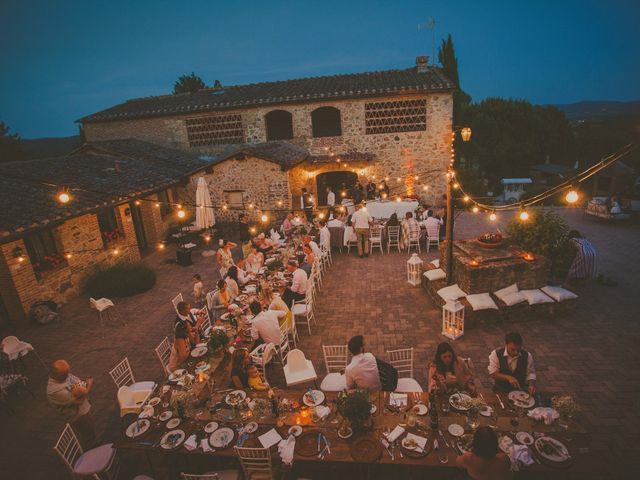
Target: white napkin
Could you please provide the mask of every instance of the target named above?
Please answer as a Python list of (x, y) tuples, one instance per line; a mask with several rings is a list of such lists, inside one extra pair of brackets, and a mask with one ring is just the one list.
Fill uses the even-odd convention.
[(387, 435), (387, 439), (391, 442), (395, 442), (405, 431), (405, 429), (399, 425), (395, 427), (393, 431), (392, 431)]
[(406, 437), (404, 438), (415, 441), (421, 451), (424, 451), (425, 448), (427, 443), (427, 439), (423, 437), (416, 435), (412, 433), (408, 433)]
[(321, 418), (319, 419), (323, 419), (325, 418), (330, 414), (331, 410), (328, 406), (320, 405), (315, 407), (316, 414)]
[(267, 432), (259, 437), (258, 439), (264, 448), (269, 448), (274, 445), (280, 442), (282, 438), (276, 430), (272, 428), (272, 429)]
[(153, 416), (154, 414), (154, 407), (150, 405), (146, 405), (142, 410), (139, 415), (139, 418), (148, 418)]
[(294, 435), (290, 435), (286, 440), (281, 440), (278, 445), (278, 451), (281, 457), (283, 464), (290, 465), (293, 463), (294, 450), (296, 441)]
[(205, 453), (209, 452), (214, 451), (210, 446), (208, 439), (209, 438), (205, 438), (201, 440), (201, 445), (202, 449)]
[(399, 406), (397, 407), (407, 406), (408, 398), (408, 394), (393, 393), (393, 391), (390, 395), (390, 405), (393, 406)]
[(197, 435), (193, 434), (185, 441), (184, 445), (187, 450), (192, 451), (190, 450), (195, 450), (197, 447), (196, 436)]
[(559, 418), (559, 413), (555, 409), (548, 407), (537, 407), (528, 412), (528, 416), (538, 421), (543, 420), (546, 425), (549, 425)]
[(274, 242), (278, 242), (280, 240), (280, 236), (278, 232), (277, 232), (272, 229), (271, 232), (271, 238)]
[(534, 463), (534, 461), (531, 457), (530, 450), (527, 446), (514, 444), (511, 449), (510, 454), (510, 459), (513, 465), (515, 463), (517, 469), (522, 466), (528, 466)]

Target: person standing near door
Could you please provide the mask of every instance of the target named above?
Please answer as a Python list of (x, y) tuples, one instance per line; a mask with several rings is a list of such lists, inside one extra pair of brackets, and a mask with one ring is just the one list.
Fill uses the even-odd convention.
[(307, 191), (306, 187), (303, 187), (302, 192), (302, 206), (306, 217), (308, 222), (312, 222), (313, 218), (313, 202), (311, 194)]
[(327, 204), (330, 208), (335, 206), (335, 194), (330, 186), (329, 185), (326, 189), (327, 195)]
[(373, 219), (361, 203), (356, 205), (357, 211), (352, 216), (353, 227), (354, 227), (357, 238), (358, 257), (368, 256), (369, 252), (369, 227)]

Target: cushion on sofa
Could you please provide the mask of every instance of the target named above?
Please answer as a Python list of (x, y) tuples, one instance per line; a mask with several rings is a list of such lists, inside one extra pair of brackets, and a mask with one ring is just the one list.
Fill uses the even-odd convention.
[(423, 274), (429, 281), (434, 281), (446, 278), (446, 274), (442, 269), (438, 268), (434, 269), (428, 270)]
[(544, 286), (541, 290), (550, 297), (554, 299), (555, 301), (560, 302), (571, 299), (578, 298), (578, 296), (574, 293), (569, 290), (556, 286)]
[(466, 300), (469, 302), (475, 312), (476, 311), (490, 309), (498, 309), (498, 307), (494, 301), (491, 297), (489, 293), (482, 293), (480, 294), (474, 294), (466, 296)]
[(538, 304), (543, 303), (553, 303), (554, 300), (538, 289), (531, 289), (529, 290), (522, 290), (520, 291), (524, 296), (529, 304), (530, 305)]
[(467, 296), (466, 292), (465, 292), (459, 288), (458, 284), (454, 284), (440, 289), (437, 293), (443, 300), (447, 301), (451, 300), (455, 300), (459, 298)]

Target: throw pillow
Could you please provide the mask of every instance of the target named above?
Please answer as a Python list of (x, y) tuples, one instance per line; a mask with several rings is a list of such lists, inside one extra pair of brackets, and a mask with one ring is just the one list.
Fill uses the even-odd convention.
[(465, 292), (459, 288), (458, 284), (454, 284), (443, 288), (437, 291), (437, 293), (443, 300), (447, 301), (451, 300), (455, 300), (459, 298), (467, 296), (466, 292)]
[(502, 298), (498, 297), (503, 302), (508, 306), (512, 306), (522, 302), (525, 302), (527, 299), (520, 290), (515, 292), (509, 293), (503, 296)]
[(433, 269), (426, 271), (423, 275), (430, 281), (434, 281), (446, 278), (446, 274), (442, 269), (436, 268), (438, 269)]
[(543, 303), (553, 303), (554, 301), (553, 299), (546, 295), (539, 289), (532, 289), (528, 290), (521, 290), (520, 293), (522, 293), (530, 305), (538, 304)]
[(472, 307), (474, 311), (489, 309), (498, 309), (498, 307), (488, 293), (477, 294), (467, 295), (466, 298)]
[(558, 302), (560, 302), (571, 299), (578, 298), (578, 296), (574, 293), (569, 290), (565, 289), (561, 287), (553, 286), (544, 286), (541, 290), (546, 294)]

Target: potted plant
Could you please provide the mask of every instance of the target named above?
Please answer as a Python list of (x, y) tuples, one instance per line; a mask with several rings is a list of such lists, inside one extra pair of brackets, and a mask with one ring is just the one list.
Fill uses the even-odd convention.
[(364, 390), (355, 390), (350, 392), (342, 392), (339, 396), (337, 403), (337, 409), (339, 414), (350, 423), (353, 428), (362, 430), (371, 426), (371, 405), (368, 391)]
[(222, 350), (228, 345), (229, 339), (224, 330), (217, 328), (213, 328), (211, 336), (208, 342), (208, 347), (214, 355), (219, 355)]
[(484, 248), (498, 248), (503, 242), (503, 236), (499, 233), (487, 233), (477, 238), (477, 242)]

